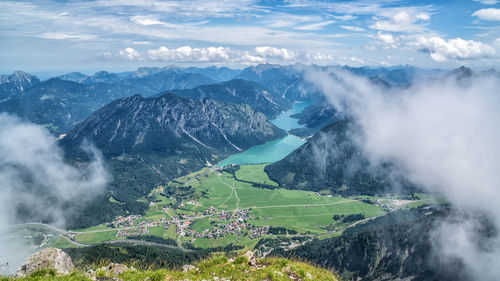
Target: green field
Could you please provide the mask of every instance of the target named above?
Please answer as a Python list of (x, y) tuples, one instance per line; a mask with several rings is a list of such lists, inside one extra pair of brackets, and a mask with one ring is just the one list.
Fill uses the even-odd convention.
[(202, 219), (195, 220), (195, 221), (191, 226), (192, 229), (198, 232), (200, 232), (206, 229), (212, 229), (212, 224), (211, 226), (210, 222), (215, 220), (207, 218), (206, 218)]
[(118, 231), (116, 230), (109, 230), (111, 231), (92, 232), (88, 232), (79, 234), (75, 236), (75, 240), (82, 243), (96, 243), (113, 240), (117, 240), (118, 239), (116, 235)]
[[(401, 198), (396, 195), (343, 197), (298, 190), (279, 189), (277, 184), (269, 179), (264, 169), (267, 164), (256, 165), (242, 165), (235, 173), (236, 180), (231, 173), (215, 169), (205, 168), (199, 171), (177, 179), (164, 186), (160, 186), (155, 189), (147, 196), (148, 200), (152, 200), (149, 210), (138, 222), (147, 220), (158, 221), (162, 218), (169, 220), (176, 218), (181, 214), (192, 216), (201, 216), (210, 206), (230, 212), (243, 209), (248, 209), (252, 218), (246, 222), (256, 226), (263, 226), (282, 227), (296, 231), (301, 235), (305, 234), (320, 237), (329, 237), (340, 234), (344, 229), (355, 222), (334, 221), (333, 216), (338, 215), (363, 214), (367, 219), (382, 215), (400, 207), (414, 207), (431, 202), (432, 198), (424, 194), (418, 194), (417, 200), (410, 201), (406, 198)], [(192, 237), (177, 237), (175, 224), (171, 224), (168, 229), (164, 229), (162, 225), (149, 228), (149, 234), (165, 238), (178, 239), (182, 242), (192, 243), (196, 247), (206, 248), (224, 246), (231, 244), (240, 245), (251, 250), (260, 239), (251, 239), (247, 236), (234, 234), (215, 239), (205, 238), (197, 238), (191, 241)], [(116, 240), (117, 230), (111, 230), (102, 225), (80, 231), (88, 231), (77, 235), (75, 239), (83, 243), (95, 243), (110, 240)], [(199, 232), (214, 227), (213, 222), (223, 224), (231, 221), (219, 221), (216, 216), (208, 216), (193, 220), (189, 229)], [(252, 183), (271, 185), (276, 189), (254, 187)], [(172, 198), (167, 198), (162, 194), (172, 194)], [(263, 237), (274, 237), (268, 234)], [(60, 239), (61, 244), (66, 243)]]
[(163, 238), (167, 239), (170, 238), (175, 240), (176, 238), (177, 240), (176, 227), (174, 224), (171, 224), (167, 230), (163, 232)]
[(258, 164), (254, 165), (241, 165), (239, 170), (235, 173), (237, 178), (245, 181), (249, 181), (257, 183), (265, 184), (278, 187), (278, 183), (275, 182), (269, 179), (269, 178), (266, 172), (265, 174), (264, 168), (269, 164)]
[(80, 247), (68, 241), (69, 240), (65, 238), (60, 236), (56, 236), (58, 237), (53, 237), (49, 243), (48, 242), (47, 247), (63, 248), (67, 248)]
[[(220, 173), (212, 172), (202, 181), (198, 189), (205, 192), (205, 196), (199, 199), (200, 203), (206, 206), (212, 206), (229, 211), (249, 208), (256, 219), (251, 223), (258, 225), (281, 226), (303, 232), (321, 233), (325, 231), (321, 227), (334, 223), (333, 215), (345, 215), (363, 213), (367, 218), (381, 215), (385, 212), (381, 207), (371, 204), (361, 202), (352, 198), (333, 197), (321, 196), (315, 193), (306, 191), (281, 189), (254, 188), (250, 183), (235, 181), (231, 174), (224, 172)], [(237, 173), (243, 170), (244, 174), (253, 173), (258, 174), (260, 183), (267, 181), (262, 175), (268, 176), (263, 172), (264, 165), (244, 165)], [(193, 227), (197, 232), (201, 229), (212, 228), (207, 218), (194, 222)], [(260, 175), (258, 171), (262, 171)]]
[(76, 232), (84, 232), (100, 230), (109, 230), (109, 228), (105, 225), (99, 225), (97, 226), (91, 227), (83, 229), (75, 230), (72, 231)]

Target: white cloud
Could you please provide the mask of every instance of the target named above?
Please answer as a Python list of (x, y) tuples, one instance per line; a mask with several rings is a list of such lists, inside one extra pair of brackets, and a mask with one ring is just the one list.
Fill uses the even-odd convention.
[(154, 17), (148, 16), (133, 16), (129, 19), (133, 22), (139, 25), (148, 26), (155, 25), (159, 25), (167, 27), (175, 27), (175, 25), (171, 24), (161, 21)]
[(494, 21), (500, 21), (500, 9), (492, 8), (487, 8), (485, 9), (481, 9), (476, 11), (471, 15), (474, 16), (475, 16), (483, 20)]
[(153, 44), (149, 41), (132, 41), (131, 43), (134, 45), (150, 45)]
[(221, 47), (193, 48), (189, 46), (185, 46), (174, 49), (169, 49), (163, 46), (158, 49), (147, 51), (147, 57), (152, 60), (168, 61), (177, 62), (212, 62), (229, 61), (234, 58), (236, 53), (229, 48)]
[(376, 30), (386, 31), (403, 32), (418, 32), (424, 30), (425, 22), (428, 22), (430, 19), (430, 13), (422, 12), (416, 9), (409, 9), (407, 10), (391, 10), (383, 12), (381, 15), (383, 18), (382, 20), (378, 20), (369, 27)]
[(348, 15), (332, 15), (330, 16), (334, 18), (335, 19), (345, 21), (352, 20), (357, 18), (357, 16), (355, 16), (347, 14)]
[(353, 63), (363, 65), (365, 64), (365, 61), (363, 59), (356, 57), (350, 57), (350, 59)]
[[(353, 121), (357, 123), (361, 132), (356, 142), (374, 165), (390, 162), (396, 163), (394, 172), (423, 188), (444, 195), (455, 209), (467, 215), (455, 217), (453, 222), (439, 221), (433, 224), (435, 232), (430, 236), (435, 256), (447, 262), (449, 257), (454, 263), (459, 259), (464, 268), (476, 280), (497, 280), (500, 273), (500, 235), (497, 230), (500, 226), (500, 204), (495, 203), (500, 200), (500, 175), (498, 171), (500, 164), (500, 134), (498, 127), (500, 120), (500, 96), (498, 92), (500, 80), (492, 76), (472, 77), (466, 85), (457, 82), (454, 77), (421, 84), (416, 84), (404, 90), (394, 89), (388, 92), (373, 85), (365, 78), (358, 77), (346, 72), (335, 71), (329, 72), (310, 73), (305, 77), (317, 86), (337, 109), (353, 117)], [(478, 211), (487, 215), (491, 224), (476, 219), (475, 215)], [(480, 231), (491, 225), (492, 231)]]
[(414, 41), (407, 43), (408, 47), (412, 49), (429, 53), (433, 60), (439, 62), (444, 62), (450, 59), (456, 59), (460, 60), (475, 59), (487, 57), (494, 55), (496, 52), (492, 46), (476, 41), (458, 38), (446, 40), (436, 36), (431, 37), (419, 36)]
[[(296, 62), (325, 64), (334, 61), (334, 57), (331, 53), (318, 51), (312, 52), (296, 51), (285, 48), (278, 48), (270, 46), (259, 46), (252, 49), (244, 50), (237, 50), (227, 47), (215, 47), (197, 48), (189, 46), (185, 46), (173, 49), (163, 46), (157, 49), (152, 49), (142, 52), (140, 52), (130, 47), (120, 50), (114, 55), (108, 52), (99, 54), (99, 57), (105, 60), (116, 59), (134, 60), (155, 61), (162, 61), (176, 63), (201, 63), (205, 62), (218, 63), (226, 63), (253, 64), (269, 62), (270, 63), (292, 63)], [(353, 57), (349, 60), (358, 64), (362, 64), (365, 62), (357, 57)]]
[(130, 47), (127, 48), (119, 51), (119, 55), (122, 57), (124, 57), (130, 60), (138, 59), (142, 59), (142, 55), (134, 49)]
[(359, 32), (363, 31), (366, 29), (359, 27), (355, 26), (351, 26), (341, 25), (343, 26), (339, 26), (342, 28), (350, 31)]
[(328, 21), (317, 23), (309, 24), (301, 26), (295, 27), (296, 30), (319, 30), (324, 28), (326, 26), (335, 23), (335, 21), (331, 20), (329, 21)]
[[(34, 250), (26, 242), (13, 239), (13, 233), (6, 234), (10, 225), (30, 221), (49, 221), (64, 228), (66, 218), (73, 216), (92, 198), (104, 190), (110, 177), (105, 170), (101, 154), (93, 147), (88, 145), (85, 149), (89, 154), (91, 161), (86, 164), (81, 162), (78, 168), (68, 164), (56, 139), (44, 127), (27, 122), (6, 113), (0, 113), (0, 264), (8, 263), (15, 268)], [(18, 210), (26, 210), (26, 214), (19, 214)]]
[(296, 57), (294, 53), (284, 48), (279, 49), (279, 48), (264, 46), (266, 47), (257, 47), (255, 48), (255, 52), (260, 56), (266, 58), (279, 58), (285, 60), (291, 60), (295, 58)]
[(494, 5), (498, 3), (500, 1), (496, 0), (473, 0), (476, 2), (480, 2), (481, 4), (490, 5)]
[(132, 8), (137, 11), (146, 10), (172, 14), (183, 18), (187, 17), (192, 18), (221, 17), (236, 17), (244, 15), (249, 15), (254, 12), (261, 11), (266, 11), (261, 6), (257, 5), (255, 0), (228, 1), (222, 0), (203, 1), (191, 0), (173, 0), (169, 1), (153, 0), (144, 1), (142, 0), (100, 0), (89, 3), (94, 7), (113, 8), (123, 7)]
[(384, 49), (397, 48), (399, 47), (399, 38), (396, 37), (391, 34), (387, 33), (383, 33), (379, 31), (376, 36), (376, 40), (377, 38), (382, 44)]
[(36, 35), (36, 37), (47, 39), (64, 40), (88, 40), (97, 38), (96, 36), (87, 34), (64, 33), (56, 32), (47, 32), (39, 35)]
[(498, 38), (493, 42), (493, 46), (498, 49), (500, 49), (500, 38)]

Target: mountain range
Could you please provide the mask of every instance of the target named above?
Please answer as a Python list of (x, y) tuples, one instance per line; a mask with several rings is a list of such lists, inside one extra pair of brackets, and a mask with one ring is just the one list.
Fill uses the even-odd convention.
[(175, 178), (198, 170), (207, 165), (214, 164), (232, 154), (243, 151), (254, 145), (261, 144), (285, 136), (286, 132), (269, 122), (265, 115), (245, 104), (225, 103), (207, 99), (191, 99), (177, 96), (172, 93), (152, 98), (144, 98), (139, 95), (119, 99), (98, 110), (68, 133), (60, 142), (66, 153), (67, 158), (76, 163), (87, 162), (86, 154), (79, 149), (84, 141), (89, 141), (101, 150), (113, 178), (108, 193), (98, 200), (107, 200), (111, 197), (121, 204), (92, 204), (83, 216), (72, 220), (74, 226), (84, 227), (107, 221), (118, 213), (129, 212), (146, 209), (147, 205), (136, 201), (141, 197), (146, 196), (152, 188)]

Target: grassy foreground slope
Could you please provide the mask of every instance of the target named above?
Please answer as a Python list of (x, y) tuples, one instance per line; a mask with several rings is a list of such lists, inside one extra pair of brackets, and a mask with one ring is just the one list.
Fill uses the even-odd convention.
[(253, 281), (262, 280), (333, 280), (331, 281), (339, 280), (337, 276), (327, 270), (315, 267), (309, 264), (301, 262), (293, 261), (283, 258), (267, 258), (250, 262), (247, 256), (242, 255), (233, 259), (223, 256), (215, 256), (199, 262), (194, 265), (191, 270), (181, 270), (177, 269), (171, 270), (164, 269), (156, 270), (129, 270), (117, 275), (113, 276), (112, 272), (97, 268), (94, 274), (89, 275), (85, 274), (80, 271), (76, 271), (69, 275), (63, 276), (56, 276), (55, 270), (45, 269), (35, 272), (28, 277), (18, 279), (6, 277), (1, 279), (4, 281), (13, 280), (28, 280), (26, 281), (50, 280), (71, 281), (76, 280), (128, 280), (132, 281), (147, 280), (155, 281), (164, 280), (245, 280)]

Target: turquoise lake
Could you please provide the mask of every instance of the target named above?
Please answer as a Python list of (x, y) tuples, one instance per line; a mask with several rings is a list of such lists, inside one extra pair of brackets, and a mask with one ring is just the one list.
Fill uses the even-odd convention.
[[(290, 134), (286, 136), (286, 137), (259, 145), (254, 146), (243, 152), (232, 155), (217, 164), (220, 167), (232, 164), (253, 164), (274, 162), (282, 159), (294, 150), (302, 145), (306, 141), (298, 137)], [(303, 126), (297, 123), (298, 119), (290, 117), (291, 115), (302, 112), (304, 108), (312, 104), (312, 102), (295, 103), (292, 108), (286, 112), (280, 115), (275, 119), (270, 121), (278, 127), (286, 131), (296, 128), (302, 128)]]

